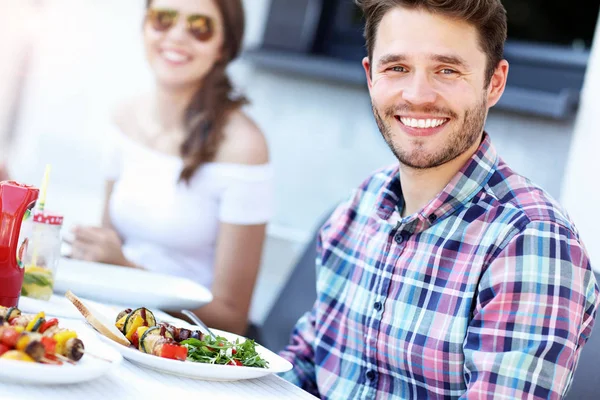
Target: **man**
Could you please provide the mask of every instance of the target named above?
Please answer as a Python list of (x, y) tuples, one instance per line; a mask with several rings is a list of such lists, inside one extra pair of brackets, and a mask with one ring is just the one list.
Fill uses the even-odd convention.
[(400, 163), (375, 173), (335, 212), (321, 230), (317, 251), (317, 298), (313, 310), (298, 321), (289, 346), (281, 353), (295, 365), (285, 378), (326, 399), (454, 398), (485, 399), (562, 398), (570, 385), (581, 349), (591, 332), (600, 296), (585, 248), (568, 216), (548, 194), (511, 170), (497, 154), (484, 128), (488, 109), (498, 102), (505, 87), (509, 64), (502, 58), (506, 32), (506, 13), (500, 0), (357, 0), (365, 15), (368, 57), (363, 60), (375, 117), (382, 135)]

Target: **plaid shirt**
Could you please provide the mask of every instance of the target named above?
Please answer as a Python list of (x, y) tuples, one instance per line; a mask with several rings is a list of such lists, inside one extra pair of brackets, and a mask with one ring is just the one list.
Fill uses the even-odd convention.
[(281, 354), (296, 366), (283, 376), (303, 388), (326, 399), (460, 399), (562, 398), (570, 385), (580, 352), (591, 332), (599, 299), (597, 286), (586, 251), (573, 224), (558, 204), (543, 191), (513, 171), (498, 157), (486, 133), (480, 148), (440, 194), (418, 213), (401, 219), (399, 211), (403, 207), (398, 166), (377, 172), (358, 189), (347, 203), (340, 206), (321, 230), (317, 251), (317, 299), (313, 309), (299, 320), (289, 345)]

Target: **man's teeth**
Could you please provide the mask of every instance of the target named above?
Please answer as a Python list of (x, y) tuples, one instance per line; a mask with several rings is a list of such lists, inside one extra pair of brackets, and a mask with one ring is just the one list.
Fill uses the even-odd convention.
[(190, 57), (187, 56), (177, 52), (167, 50), (162, 52), (162, 55), (166, 60), (174, 62), (185, 62), (190, 60)]
[(446, 119), (422, 119), (406, 118), (402, 117), (404, 118), (399, 118), (404, 125), (415, 128), (427, 128), (436, 127), (441, 125), (446, 122)]

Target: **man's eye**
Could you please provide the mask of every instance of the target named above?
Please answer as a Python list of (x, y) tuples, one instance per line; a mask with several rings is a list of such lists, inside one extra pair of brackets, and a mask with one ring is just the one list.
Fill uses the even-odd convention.
[(406, 69), (404, 67), (400, 66), (394, 66), (389, 69), (395, 72), (406, 72)]
[(439, 71), (444, 75), (450, 75), (457, 74), (457, 71), (450, 69), (446, 68)]

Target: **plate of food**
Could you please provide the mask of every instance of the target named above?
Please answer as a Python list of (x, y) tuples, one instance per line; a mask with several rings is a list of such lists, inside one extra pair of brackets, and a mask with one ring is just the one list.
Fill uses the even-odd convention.
[(196, 309), (212, 301), (212, 293), (205, 287), (188, 279), (138, 269), (66, 258), (61, 258), (57, 271), (54, 287), (55, 293), (64, 294), (70, 290), (88, 299), (111, 304), (127, 304), (133, 306), (143, 306), (164, 310)]
[(86, 328), (81, 322), (60, 320), (53, 318), (47, 318), (43, 311), (36, 314), (24, 314), (16, 307), (0, 307), (0, 381), (14, 383), (39, 384), (68, 384), (88, 381), (100, 377), (119, 365), (122, 360), (121, 354), (113, 348), (100, 340), (93, 330)]
[(251, 340), (238, 335), (214, 329), (210, 330), (217, 335), (213, 338), (193, 326), (182, 321), (175, 323), (157, 320), (154, 314), (149, 308), (143, 307), (125, 309), (113, 315), (106, 315), (85, 304), (70, 292), (66, 295), (84, 316), (88, 322), (102, 334), (105, 342), (110, 344), (121, 353), (123, 357), (141, 366), (162, 372), (195, 379), (222, 381), (231, 381), (257, 378), (271, 374), (285, 372), (292, 369), (291, 363)]

